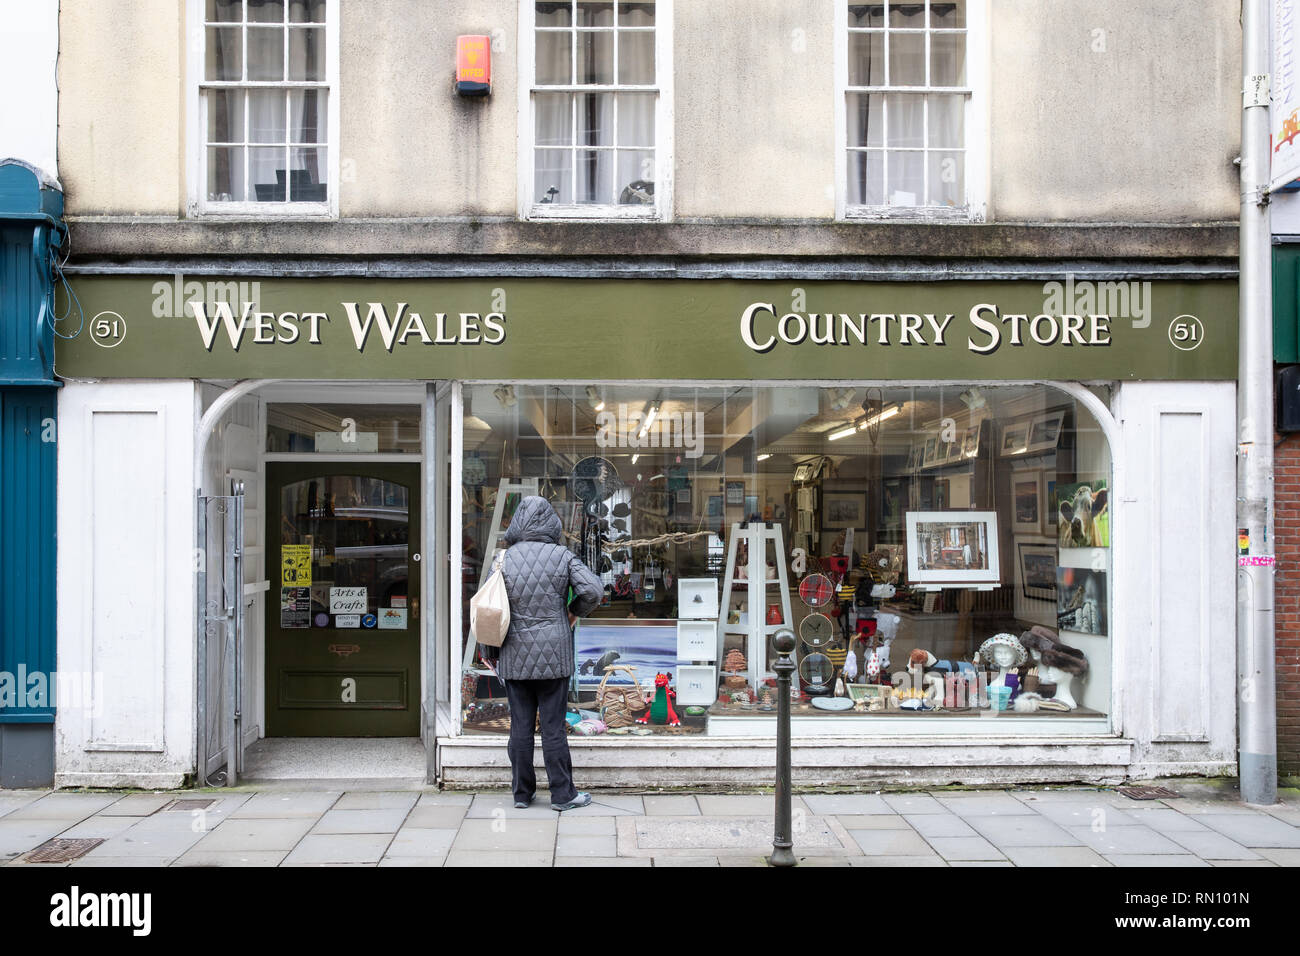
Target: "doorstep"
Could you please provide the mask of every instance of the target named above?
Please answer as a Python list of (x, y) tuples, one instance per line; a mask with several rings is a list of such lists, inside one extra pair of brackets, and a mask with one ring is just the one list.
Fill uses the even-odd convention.
[[(1127, 779), (1134, 742), (1118, 737), (1064, 736), (855, 736), (796, 737), (792, 742), (792, 772), (796, 787), (882, 784), (892, 786), (990, 786), (1023, 783), (1076, 782), (1107, 786)], [(625, 787), (768, 786), (775, 763), (775, 737), (648, 737), (568, 738), (574, 767), (585, 787)], [(438, 738), (442, 786), (460, 788), (508, 785), (510, 775), (504, 737), (472, 736)], [(536, 758), (538, 767), (543, 767), (539, 747)]]

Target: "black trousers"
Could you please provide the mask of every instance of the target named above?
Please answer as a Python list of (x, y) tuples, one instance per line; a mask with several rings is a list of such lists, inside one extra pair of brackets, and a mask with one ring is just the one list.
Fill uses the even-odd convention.
[(543, 753), (552, 803), (563, 803), (573, 800), (578, 792), (573, 784), (571, 758), (567, 742), (565, 718), (568, 678), (534, 680), (505, 680), (511, 723), (508, 749), (512, 770), (513, 792), (516, 801), (529, 801), (534, 797), (537, 784), (534, 766), (534, 723), (539, 718)]

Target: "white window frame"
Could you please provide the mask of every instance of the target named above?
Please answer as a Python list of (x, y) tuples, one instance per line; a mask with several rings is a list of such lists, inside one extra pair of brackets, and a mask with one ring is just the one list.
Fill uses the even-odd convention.
[(965, 205), (960, 207), (925, 205), (907, 207), (897, 206), (851, 205), (848, 201), (847, 97), (850, 91), (848, 85), (848, 6), (865, 0), (837, 0), (835, 5), (834, 50), (836, 147), (835, 152), (836, 220), (918, 220), (985, 221), (988, 207), (988, 178), (989, 40), (987, 0), (967, 0), (966, 51), (966, 87), (891, 87), (890, 91), (919, 92), (958, 92), (967, 94), (965, 117)]
[(653, 205), (591, 204), (553, 205), (533, 201), (535, 120), (533, 106), (535, 71), (535, 0), (520, 0), (518, 42), (518, 149), (517, 170), (518, 216), (524, 220), (552, 220), (557, 219), (670, 221), (672, 212), (673, 158), (673, 60), (672, 56), (673, 0), (656, 0), (655, 27), (656, 82), (654, 86), (587, 85), (543, 87), (558, 92), (656, 92), (655, 133), (655, 201)]
[(245, 87), (256, 84), (210, 83), (204, 80), (206, 37), (204, 0), (186, 0), (187, 48), (186, 64), (187, 166), (187, 214), (194, 217), (289, 218), (338, 218), (340, 173), (339, 38), (340, 0), (328, 0), (326, 7), (326, 74), (324, 82), (267, 82), (262, 85), (268, 88), (323, 88), (327, 90), (327, 136), (319, 145), (327, 150), (327, 200), (323, 202), (216, 202), (207, 200), (206, 102), (202, 89), (224, 85)]

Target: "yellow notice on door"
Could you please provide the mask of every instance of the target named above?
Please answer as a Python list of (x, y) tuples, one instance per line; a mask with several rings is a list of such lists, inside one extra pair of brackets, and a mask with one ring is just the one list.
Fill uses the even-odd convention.
[(299, 545), (281, 545), (282, 587), (306, 587), (312, 584), (311, 545), (303, 544)]

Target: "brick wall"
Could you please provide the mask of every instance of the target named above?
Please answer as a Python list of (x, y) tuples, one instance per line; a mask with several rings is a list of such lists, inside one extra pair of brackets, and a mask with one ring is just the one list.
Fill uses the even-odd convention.
[(1276, 661), (1279, 773), (1286, 775), (1300, 775), (1300, 433), (1286, 437), (1275, 448), (1275, 523), (1277, 566), (1275, 602), (1276, 614)]

